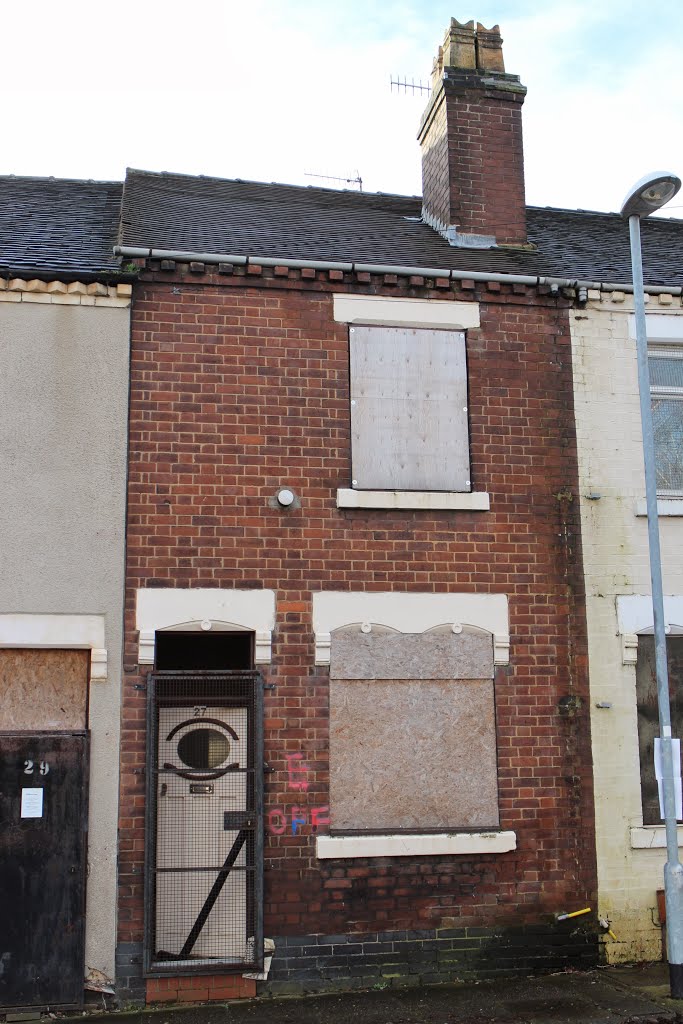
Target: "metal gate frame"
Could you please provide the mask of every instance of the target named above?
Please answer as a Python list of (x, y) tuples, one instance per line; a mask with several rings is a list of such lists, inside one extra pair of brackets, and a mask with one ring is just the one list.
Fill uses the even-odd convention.
[[(263, 680), (260, 672), (253, 670), (220, 671), (210, 670), (156, 671), (147, 676), (147, 746), (144, 902), (143, 974), (147, 977), (165, 975), (259, 972), (263, 970), (263, 795), (264, 785), (263, 734)], [(230, 960), (198, 963), (190, 959), (179, 959), (172, 962), (155, 963), (157, 818), (158, 768), (158, 711), (160, 707), (193, 705), (247, 707), (248, 738), (247, 757), (247, 817), (242, 828), (246, 833), (247, 861), (253, 863), (254, 888), (247, 887), (247, 918), (250, 934), (254, 935), (254, 958), (240, 963)], [(226, 862), (213, 885), (219, 892), (232, 864)]]

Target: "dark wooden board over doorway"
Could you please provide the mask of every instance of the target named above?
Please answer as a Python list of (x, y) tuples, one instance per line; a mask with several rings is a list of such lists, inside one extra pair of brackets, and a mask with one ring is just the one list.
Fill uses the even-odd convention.
[(0, 974), (0, 1008), (63, 1008), (83, 1005), (88, 763), (89, 736), (82, 732), (0, 733), (0, 905), (2, 909), (2, 970)]

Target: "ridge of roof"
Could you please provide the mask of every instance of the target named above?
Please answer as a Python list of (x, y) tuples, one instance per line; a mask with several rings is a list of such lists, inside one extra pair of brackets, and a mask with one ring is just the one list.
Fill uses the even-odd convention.
[[(572, 216), (609, 218), (624, 223), (624, 219), (619, 212), (611, 211), (588, 210), (581, 208), (575, 208), (553, 207), (548, 206), (542, 207), (529, 204), (526, 207), (527, 212), (533, 212), (557, 214), (564, 214)], [(659, 215), (653, 215), (646, 218), (646, 224), (658, 224), (662, 223), (683, 224), (683, 218), (679, 217), (667, 217)]]
[[(379, 191), (360, 191), (356, 189), (346, 189), (315, 185), (302, 185), (293, 183), (244, 178), (170, 171), (153, 171), (140, 168), (126, 168), (126, 176), (133, 175), (147, 178), (232, 185), (240, 185), (293, 190), (310, 194), (318, 192), (327, 195), (335, 195), (357, 197), (361, 202), (372, 197), (421, 202), (423, 197), (419, 194), (400, 193)], [(604, 217), (620, 221), (622, 216), (618, 212), (569, 207), (527, 204), (526, 211), (584, 217)], [(683, 218), (676, 218), (659, 216), (647, 219), (651, 224), (662, 221), (683, 223)]]
[(0, 182), (8, 181), (40, 183), (51, 182), (62, 184), (81, 184), (86, 185), (121, 186), (123, 183), (123, 179), (88, 179), (64, 177), (49, 175), (24, 175), (9, 174), (5, 175), (0, 175)]
[(220, 176), (199, 174), (195, 175), (184, 172), (160, 171), (151, 171), (135, 168), (126, 168), (126, 175), (139, 175), (153, 178), (176, 179), (227, 184), (233, 184), (281, 188), (297, 190), (304, 192), (323, 192), (329, 194), (339, 194), (363, 197), (378, 197), (417, 201), (421, 201), (423, 196), (389, 192), (362, 191), (355, 189), (337, 189), (325, 186), (305, 185), (274, 181), (264, 181), (256, 179), (228, 178)]
[[(152, 178), (181, 180), (279, 188), (296, 190), (309, 193), (320, 192), (329, 195), (355, 196), (361, 199), (373, 197), (413, 201), (422, 201), (422, 196), (417, 194), (376, 191), (361, 191), (354, 189), (343, 189), (313, 185), (301, 185), (293, 183), (244, 178), (231, 178), (218, 175), (194, 174), (187, 172), (165, 171), (155, 171), (142, 168), (126, 167), (126, 177), (121, 179), (64, 177), (52, 175), (23, 175), (11, 173), (0, 176), (0, 182), (51, 183), (73, 185), (95, 185), (111, 187), (124, 185), (128, 175), (138, 175)], [(557, 206), (526, 204), (526, 212), (534, 212), (585, 217), (604, 217), (616, 220), (622, 220), (619, 212)], [(683, 224), (683, 217), (656, 216), (647, 219), (649, 224), (662, 223)]]

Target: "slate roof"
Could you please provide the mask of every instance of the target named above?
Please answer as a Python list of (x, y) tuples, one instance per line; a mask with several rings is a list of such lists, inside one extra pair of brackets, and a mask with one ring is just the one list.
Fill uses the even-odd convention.
[[(451, 246), (435, 231), (420, 221), (421, 198), (392, 195), (129, 170), (125, 182), (120, 243), (132, 247), (263, 257), (381, 264), (550, 277), (623, 284), (631, 281), (628, 227), (618, 214), (529, 207), (527, 211), (529, 241), (537, 247), (533, 251), (460, 249)], [(642, 222), (644, 273), (646, 285), (683, 286), (683, 221), (656, 218)]]
[[(32, 177), (0, 177), (0, 274), (105, 278), (119, 275), (121, 260), (113, 255), (113, 245), (243, 256), (393, 265), (473, 272), (512, 274), (620, 284), (631, 281), (628, 227), (617, 214), (529, 207), (527, 211), (529, 241), (536, 245), (534, 251), (458, 249), (421, 221), (421, 198), (130, 170), (124, 186), (120, 183)], [(683, 288), (683, 221), (653, 217), (642, 224), (645, 283), (651, 285)]]
[(116, 182), (102, 182), (47, 178), (6, 176), (0, 178), (0, 275), (15, 274), (22, 276), (33, 273), (38, 277), (53, 275), (69, 278), (107, 277), (119, 271), (120, 261), (114, 257), (123, 184)]

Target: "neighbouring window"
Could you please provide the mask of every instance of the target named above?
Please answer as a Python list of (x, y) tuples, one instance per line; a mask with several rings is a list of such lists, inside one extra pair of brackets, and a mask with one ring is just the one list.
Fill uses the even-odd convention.
[(492, 636), (478, 633), (445, 631), (427, 634), (399, 634), (376, 631), (364, 634), (358, 626), (339, 629), (331, 637), (330, 688), (330, 800), (331, 826), (334, 833), (450, 831), (460, 829), (491, 829), (499, 826)]
[(359, 489), (398, 490), (471, 491), (470, 478), (465, 333), (456, 331), (354, 325), (349, 329), (350, 355), (352, 461), (352, 486)]
[[(658, 789), (654, 766), (654, 738), (659, 735), (658, 708), (654, 643), (653, 635), (640, 635), (638, 642), (636, 677), (642, 806), (643, 810), (643, 825), (661, 824), (662, 820), (659, 805)], [(670, 636), (666, 638), (672, 729), (673, 737), (683, 737), (683, 636)]]
[(657, 487), (658, 493), (683, 496), (683, 346), (656, 346), (649, 349), (648, 356), (654, 435)]

